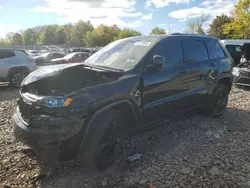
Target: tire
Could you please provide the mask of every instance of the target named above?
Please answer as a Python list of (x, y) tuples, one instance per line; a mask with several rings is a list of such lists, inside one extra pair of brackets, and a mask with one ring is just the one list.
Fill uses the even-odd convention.
[[(95, 119), (93, 123), (90, 124), (90, 129), (87, 135), (86, 139), (84, 139), (83, 144), (80, 148), (80, 150), (77, 156), (77, 160), (86, 165), (89, 166), (98, 168), (98, 170), (104, 170), (111, 166), (122, 151), (122, 147), (124, 139), (125, 133), (123, 130), (124, 128), (123, 121), (124, 123), (122, 114), (118, 111), (111, 109), (105, 112), (104, 112)], [(111, 141), (110, 145), (105, 141)]]
[(216, 118), (222, 116), (226, 109), (228, 101), (228, 97), (229, 91), (228, 93), (228, 88), (226, 85), (222, 84), (217, 84), (217, 85), (210, 97), (207, 103), (204, 107), (205, 115), (210, 116)]
[(9, 81), (11, 86), (18, 88), (20, 87), (21, 83), (23, 80), (23, 79), (29, 74), (24, 71), (20, 70), (21, 71), (16, 71), (12, 73), (10, 77), (10, 81)]

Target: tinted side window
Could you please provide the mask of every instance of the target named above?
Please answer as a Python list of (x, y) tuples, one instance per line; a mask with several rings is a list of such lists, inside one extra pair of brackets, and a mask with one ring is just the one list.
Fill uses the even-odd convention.
[(206, 42), (209, 54), (209, 58), (212, 59), (217, 58), (221, 58), (225, 57), (225, 54), (222, 48), (218, 42), (219, 41), (214, 40), (210, 40)]
[(203, 41), (199, 40), (194, 40), (188, 39), (190, 40), (184, 40), (182, 41), (184, 53), (184, 62), (188, 63), (191, 62), (203, 61), (208, 60), (208, 56), (206, 47)]
[(62, 55), (57, 53), (55, 53), (54, 55), (53, 53), (53, 57), (58, 58), (62, 57)]
[(167, 66), (171, 66), (175, 64), (181, 63), (183, 60), (183, 54), (182, 50), (181, 41), (180, 40), (176, 40), (167, 39), (160, 41), (155, 47), (153, 50), (152, 59), (154, 55), (160, 55), (164, 57), (165, 57), (165, 67)]
[(7, 50), (0, 50), (0, 59), (10, 58), (11, 57), (15, 56), (15, 53), (13, 51)]

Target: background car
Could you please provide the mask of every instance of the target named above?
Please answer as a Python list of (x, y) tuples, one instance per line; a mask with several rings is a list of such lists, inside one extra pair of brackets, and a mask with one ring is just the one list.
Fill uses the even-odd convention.
[(90, 55), (89, 53), (81, 52), (74, 52), (76, 53), (71, 53), (67, 55), (62, 58), (59, 58), (53, 59), (50, 61), (54, 64), (69, 63), (73, 63), (82, 62), (86, 60)]
[(24, 52), (21, 50), (4, 49), (0, 49), (0, 82), (9, 82), (12, 86), (19, 87), (22, 81), (30, 72), (34, 71), (37, 67), (34, 61), (34, 59), (29, 56)]
[(31, 57), (42, 55), (36, 50), (25, 50), (25, 51), (28, 55), (33, 56)]
[(59, 58), (61, 58), (65, 56), (65, 54), (61, 52), (47, 52), (49, 53), (45, 53), (39, 56), (34, 57), (35, 61), (36, 64), (39, 65), (43, 65), (45, 63), (50, 63), (52, 59)]
[(234, 84), (239, 87), (244, 86), (250, 86), (250, 43), (243, 43), (245, 44), (241, 47), (242, 51), (242, 55), (243, 54), (239, 64), (235, 67), (233, 69), (234, 80)]

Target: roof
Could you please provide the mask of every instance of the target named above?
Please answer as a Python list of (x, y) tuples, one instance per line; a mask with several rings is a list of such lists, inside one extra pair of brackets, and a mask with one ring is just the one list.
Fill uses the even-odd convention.
[(139, 38), (137, 39), (143, 38), (147, 39), (148, 37), (148, 39), (152, 38), (152, 39), (154, 38), (158, 40), (163, 38), (174, 37), (193, 37), (208, 38), (217, 39), (217, 38), (212, 36), (206, 35), (191, 34), (179, 33), (173, 33), (169, 35), (152, 35), (142, 36), (128, 37), (131, 38), (136, 38), (134, 39)]
[(87, 52), (73, 52), (66, 55), (73, 54), (71, 55), (80, 54), (90, 54)]

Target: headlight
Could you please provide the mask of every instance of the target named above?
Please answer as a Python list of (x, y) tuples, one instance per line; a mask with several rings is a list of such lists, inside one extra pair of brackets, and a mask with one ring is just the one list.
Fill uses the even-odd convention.
[(240, 74), (239, 68), (235, 68), (237, 67), (233, 68), (232, 74), (235, 76), (239, 76)]
[(56, 97), (50, 97), (52, 98), (48, 98), (44, 100), (43, 105), (47, 106), (48, 107), (67, 107), (71, 104), (73, 99), (72, 98)]

